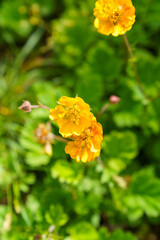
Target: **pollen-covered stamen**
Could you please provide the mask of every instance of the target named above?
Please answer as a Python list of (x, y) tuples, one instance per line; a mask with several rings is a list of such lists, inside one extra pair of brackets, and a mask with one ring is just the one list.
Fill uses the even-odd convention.
[(115, 26), (120, 19), (120, 14), (117, 12), (113, 12), (113, 14), (111, 16), (112, 21)]
[(64, 120), (69, 119), (75, 124), (78, 125), (79, 124), (80, 116), (80, 110), (75, 107), (71, 107), (73, 108), (68, 109), (66, 113), (63, 118)]
[(81, 148), (88, 147), (89, 149), (92, 148), (93, 150), (92, 144), (93, 146), (92, 141), (94, 139), (94, 135), (92, 133), (92, 128), (90, 127), (84, 131), (81, 136), (81, 139), (82, 143)]

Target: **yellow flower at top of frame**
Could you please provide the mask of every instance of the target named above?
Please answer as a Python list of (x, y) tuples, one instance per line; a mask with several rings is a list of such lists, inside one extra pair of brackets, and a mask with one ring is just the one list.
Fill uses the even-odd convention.
[(90, 110), (90, 106), (86, 103), (79, 97), (77, 97), (73, 98), (64, 96), (60, 98), (58, 102), (60, 104), (54, 109), (50, 109), (50, 116), (49, 114), (50, 119), (56, 122), (58, 122), (57, 123), (59, 127), (59, 131), (63, 137), (69, 137), (73, 135), (79, 136), (84, 130), (86, 128), (90, 126), (91, 120)]
[(80, 136), (74, 137), (73, 136), (73, 141), (68, 142), (65, 148), (65, 152), (70, 155), (72, 159), (76, 159), (77, 162), (81, 161), (84, 162), (88, 162), (93, 160), (100, 155), (101, 144), (103, 137), (103, 133), (101, 124), (99, 124), (94, 118), (91, 123), (91, 126), (86, 129), (85, 130)]
[(125, 34), (125, 32), (130, 30), (135, 21), (135, 9), (133, 5), (131, 0), (97, 0), (95, 4), (94, 13), (94, 15), (96, 18), (94, 22), (94, 25), (97, 29), (99, 33), (107, 35), (113, 34), (111, 35), (115, 36), (121, 35)]

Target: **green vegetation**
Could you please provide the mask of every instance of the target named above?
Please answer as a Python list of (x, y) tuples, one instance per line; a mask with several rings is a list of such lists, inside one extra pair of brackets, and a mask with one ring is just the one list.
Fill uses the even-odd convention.
[[(0, 148), (0, 240), (37, 240), (41, 239), (50, 240), (158, 240), (160, 235), (160, 106), (160, 46), (159, 41), (160, 17), (159, 13), (160, 7), (159, 0), (132, 0), (136, 10), (136, 21), (131, 30), (126, 34), (134, 54), (134, 59), (130, 59), (122, 37), (105, 36), (98, 33), (93, 25), (94, 20), (93, 13), (95, 0), (38, 0), (1, 0), (0, 5)], [(43, 145), (38, 143), (35, 133), (39, 123), (48, 123), (48, 111), (41, 109), (35, 109), (28, 114), (18, 109), (23, 100), (29, 100), (33, 105), (39, 101), (51, 108), (55, 107), (59, 98), (63, 96), (75, 97), (77, 94), (86, 101), (91, 107), (95, 116), (108, 103), (110, 95), (118, 95), (122, 100), (116, 104), (110, 104), (109, 108), (97, 120), (102, 124), (104, 132), (104, 139), (102, 144), (101, 159), (86, 164), (78, 163), (70, 158), (64, 151), (65, 144), (56, 140), (53, 149), (53, 155), (49, 156), (44, 152)], [(139, 77), (145, 93), (142, 92), (135, 79), (131, 61), (135, 61)], [(57, 125), (52, 122), (52, 133), (59, 135)]]

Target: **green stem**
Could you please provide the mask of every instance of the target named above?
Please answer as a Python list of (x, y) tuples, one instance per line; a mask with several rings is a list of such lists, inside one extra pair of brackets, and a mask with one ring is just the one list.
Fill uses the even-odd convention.
[(7, 197), (8, 207), (12, 212), (12, 203), (13, 205), (12, 200), (12, 192), (11, 185), (9, 185), (6, 190)]
[(135, 79), (139, 87), (139, 88), (145, 97), (148, 98), (145, 93), (143, 86), (139, 78), (136, 66), (134, 62), (134, 56), (132, 51), (128, 40), (126, 35), (124, 33), (123, 37), (126, 47), (130, 56), (131, 62), (135, 77)]

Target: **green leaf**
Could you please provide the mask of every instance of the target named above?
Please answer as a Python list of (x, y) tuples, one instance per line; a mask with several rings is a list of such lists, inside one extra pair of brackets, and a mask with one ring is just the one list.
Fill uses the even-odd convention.
[(130, 131), (122, 132), (118, 132), (114, 131), (109, 134), (110, 135), (105, 135), (104, 138), (103, 145), (102, 143), (102, 148), (105, 154), (108, 158), (117, 159), (121, 159), (126, 163), (133, 159), (137, 154), (137, 142), (135, 134)]
[(55, 226), (62, 226), (66, 224), (68, 220), (68, 216), (67, 215), (64, 211), (61, 205), (51, 205), (48, 212), (46, 213), (45, 217), (48, 223), (53, 224), (55, 224)]
[(124, 232), (120, 229), (116, 230), (115, 230), (110, 238), (107, 239), (110, 240), (137, 240), (137, 238), (130, 233), (128, 232)]
[(154, 133), (158, 133), (160, 131), (160, 127), (159, 123), (160, 119), (160, 113), (159, 109), (160, 103), (160, 97), (157, 97), (153, 102), (152, 101), (148, 107), (146, 117), (148, 128), (150, 128)]
[(66, 160), (59, 160), (58, 159), (51, 169), (51, 174), (53, 178), (58, 178), (60, 182), (65, 182), (71, 184), (76, 184), (81, 180), (82, 176), (82, 170), (80, 166), (77, 163), (69, 162)]
[(97, 45), (90, 51), (88, 55), (88, 59), (87, 59), (90, 66), (93, 70), (94, 73), (98, 74), (104, 78), (108, 83), (108, 80), (113, 80), (114, 78), (119, 76), (121, 68), (121, 63), (114, 53), (113, 49), (110, 48), (107, 44), (107, 42), (99, 41)]
[(99, 239), (97, 231), (95, 229), (90, 223), (86, 222), (80, 222), (76, 224), (69, 229), (70, 234), (72, 239), (75, 240), (97, 240)]
[(32, 226), (32, 219), (29, 214), (27, 209), (23, 206), (21, 206), (21, 213), (22, 217), (27, 225), (30, 227)]
[[(24, 4), (23, 0), (15, 0), (14, 2), (10, 1), (2, 1), (0, 11), (0, 26), (3, 30), (4, 27), (6, 30), (10, 30), (12, 34), (11, 35), (7, 32), (9, 31), (3, 31), (2, 32), (4, 35), (5, 40), (6, 40), (13, 37), (15, 38), (17, 36), (14, 36), (15, 33), (19, 35), (24, 37), (28, 35), (31, 31), (32, 30), (32, 26), (31, 25), (27, 19), (27, 14), (22, 14), (18, 11), (20, 7)], [(27, 12), (27, 8), (25, 6), (25, 8)], [(12, 32), (13, 30), (14, 34)]]
[[(132, 84), (131, 80), (127, 78), (124, 78), (122, 82), (122, 86), (126, 85), (125, 86), (121, 92), (121, 100), (118, 104), (118, 111), (115, 112), (113, 116), (113, 119), (117, 126), (122, 128), (127, 127), (137, 126), (141, 125), (141, 118), (144, 117), (143, 111), (144, 111), (145, 98), (140, 94), (135, 93), (135, 88), (134, 84)], [(143, 106), (142, 104), (143, 101)]]
[(122, 170), (126, 168), (126, 165), (124, 161), (120, 159), (116, 158), (112, 158), (108, 160), (107, 163), (108, 167), (113, 170), (117, 173), (121, 172)]
[(0, 205), (0, 231), (2, 231), (4, 222), (5, 221), (5, 217), (7, 213), (7, 206), (3, 205)]
[(130, 208), (134, 210), (138, 209), (142, 211), (150, 217), (156, 217), (160, 215), (160, 180), (156, 176), (155, 178), (154, 172), (152, 168), (148, 168), (142, 170), (137, 173), (134, 174), (130, 185), (128, 191), (130, 192), (124, 197), (124, 201), (126, 205)]
[(76, 94), (80, 97), (84, 99), (90, 106), (93, 112), (98, 112), (101, 107), (101, 101), (103, 90), (103, 86), (102, 77), (99, 75), (94, 73), (89, 69), (85, 67), (87, 66), (82, 66), (80, 70), (78, 72), (78, 77), (76, 90)]
[[(140, 58), (137, 65), (138, 66), (138, 70), (139, 76), (144, 87), (145, 92), (148, 97), (152, 97), (152, 98), (156, 97), (159, 93), (160, 89), (160, 83), (158, 78), (156, 77), (160, 75), (160, 67), (159, 69), (160, 62), (160, 58), (155, 58), (150, 55), (149, 57), (144, 59), (144, 58)], [(141, 60), (143, 59), (143, 61)]]
[(9, 171), (7, 171), (4, 167), (0, 165), (0, 186), (5, 186), (6, 187), (10, 184), (11, 184), (14, 179), (14, 174), (13, 174)]
[(25, 60), (30, 53), (32, 52), (33, 48), (35, 48), (35, 47), (41, 38), (43, 33), (44, 33), (44, 28), (40, 27), (28, 38), (28, 40), (27, 41), (20, 52), (16, 58), (15, 62), (15, 66), (17, 67), (21, 65)]
[[(54, 27), (56, 35), (55, 36), (56, 42), (55, 49), (59, 59), (59, 61), (68, 67), (72, 67), (81, 62), (86, 51), (88, 46), (93, 42), (95, 37), (95, 33), (91, 31), (87, 31), (89, 30), (89, 19), (84, 17), (84, 13), (83, 12), (78, 10), (76, 12), (72, 5), (66, 13), (59, 21), (55, 22)], [(61, 54), (61, 51), (63, 47), (63, 54)]]
[(74, 208), (75, 212), (79, 215), (84, 215), (84, 216), (92, 210), (93, 211), (97, 210), (98, 212), (98, 209), (102, 200), (102, 197), (103, 195), (96, 193), (95, 193), (91, 191), (92, 192), (87, 193), (83, 192), (78, 192), (76, 198), (76, 202), (75, 200), (73, 207), (74, 205)]
[(50, 158), (47, 154), (43, 154), (42, 150), (41, 152), (37, 153), (33, 152), (28, 152), (26, 155), (26, 160), (25, 158), (26, 163), (32, 167), (38, 167), (43, 165), (47, 165), (49, 163), (50, 159)]
[[(35, 93), (36, 97), (35, 101), (39, 101), (43, 104), (49, 107), (50, 108), (54, 108), (57, 104), (57, 102), (61, 96), (66, 96), (68, 95), (68, 91), (60, 86), (55, 86), (52, 84), (48, 82), (44, 82), (44, 80), (42, 80), (40, 81), (35, 83), (33, 87), (33, 89)], [(48, 111), (46, 111), (48, 115), (49, 115)], [(45, 112), (44, 108), (43, 111)]]

